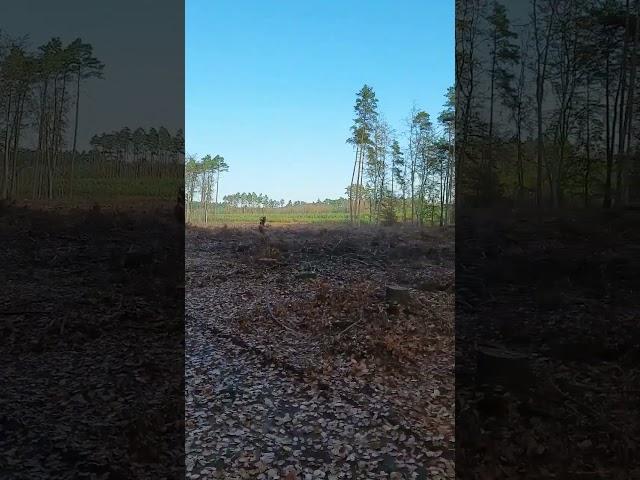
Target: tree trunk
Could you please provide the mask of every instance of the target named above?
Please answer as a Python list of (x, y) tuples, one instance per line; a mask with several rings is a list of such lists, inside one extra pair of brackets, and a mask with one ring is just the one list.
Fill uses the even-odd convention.
[(76, 154), (79, 111), (80, 87), (81, 70), (79, 68), (77, 74), (76, 95), (76, 99), (73, 143), (70, 170), (69, 198), (73, 198), (74, 170)]
[(542, 189), (543, 183), (542, 179), (544, 158), (544, 145), (542, 115), (542, 105), (544, 97), (544, 85), (546, 74), (547, 61), (552, 29), (555, 16), (555, 2), (552, 10), (546, 34), (546, 41), (543, 51), (540, 50), (540, 43), (538, 35), (537, 12), (537, 1), (533, 0), (533, 19), (535, 35), (537, 56), (536, 87), (537, 121), (537, 167), (536, 190), (536, 203), (539, 209), (542, 204), (542, 197), (543, 193)]
[(17, 193), (17, 160), (19, 148), (22, 120), (24, 109), (24, 103), (27, 92), (23, 92), (19, 101), (16, 125), (14, 131), (14, 138), (11, 173), (11, 179), (9, 189), (9, 197), (15, 197)]
[(215, 197), (214, 212), (214, 216), (218, 205), (218, 197), (219, 183), (220, 171), (220, 167), (218, 167), (218, 169), (216, 177), (216, 192)]
[(483, 187), (487, 189), (488, 199), (493, 201), (495, 196), (494, 187), (494, 174), (493, 145), (493, 128), (494, 106), (494, 95), (495, 75), (497, 59), (497, 30), (495, 28), (493, 38), (493, 51), (491, 71), (490, 88), (489, 120), (488, 131), (487, 167), (487, 184)]
[(359, 146), (356, 145), (356, 151), (353, 170), (352, 174), (351, 181), (349, 188), (349, 207), (350, 221), (353, 225), (354, 221), (354, 210), (353, 205), (354, 197), (353, 199), (354, 189), (354, 180), (356, 171), (356, 167), (358, 160)]
[(207, 221), (207, 205), (206, 196), (207, 192), (206, 175), (204, 172), (202, 178), (201, 196), (201, 200), (200, 202), (204, 212), (204, 222), (206, 225)]
[(591, 142), (590, 135), (590, 76), (587, 74), (586, 109), (586, 157), (584, 189), (584, 204), (587, 209), (590, 205), (590, 196), (589, 187), (591, 168), (590, 143)]
[(610, 95), (609, 68), (610, 64), (609, 60), (609, 56), (607, 53), (605, 65), (605, 104), (606, 146), (606, 172), (605, 187), (603, 203), (603, 208), (608, 209), (611, 207), (612, 170), (613, 162), (613, 154), (610, 140), (611, 136), (610, 113)]
[(6, 200), (8, 197), (9, 165), (10, 149), (10, 144), (11, 124), (10, 119), (11, 115), (12, 95), (11, 89), (9, 92), (7, 104), (6, 124), (5, 137), (5, 146), (3, 158), (4, 158), (3, 169), (3, 176), (1, 198)]
[(362, 196), (361, 187), (361, 183), (363, 152), (364, 148), (360, 148), (360, 154), (358, 160), (358, 165), (356, 181), (356, 192), (355, 215), (355, 220), (357, 225), (361, 224), (360, 223), (360, 214), (361, 194)]

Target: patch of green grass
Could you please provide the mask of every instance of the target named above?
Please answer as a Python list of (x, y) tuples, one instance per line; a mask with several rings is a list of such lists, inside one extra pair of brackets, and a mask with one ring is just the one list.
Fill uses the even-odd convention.
[[(208, 211), (207, 224), (258, 224), (262, 216), (266, 216), (267, 223), (275, 224), (296, 223), (305, 224), (350, 223), (349, 213), (344, 211), (307, 211), (295, 210), (291, 211), (276, 209), (267, 209), (261, 210), (253, 209), (244, 213), (240, 211), (227, 212), (218, 210), (214, 213), (213, 208)], [(204, 225), (204, 208), (193, 208), (187, 216), (187, 222), (196, 225)], [(372, 221), (368, 212), (361, 213), (360, 220), (362, 224), (375, 223), (375, 214)], [(431, 206), (434, 210), (433, 220), (434, 224), (439, 223), (439, 207)], [(424, 220), (425, 224), (431, 224), (431, 209), (425, 212)], [(397, 221), (401, 222), (402, 215), (397, 213)], [(380, 221), (384, 220), (381, 215)]]
[[(209, 224), (253, 223), (258, 224), (261, 217), (266, 215), (267, 223), (347, 223), (350, 215), (346, 212), (270, 212), (266, 211), (261, 213), (249, 213), (235, 212), (231, 213), (219, 212), (213, 213), (209, 211), (207, 222)], [(204, 211), (200, 209), (191, 212), (189, 222), (193, 224), (204, 224)]]
[(74, 185), (74, 191), (81, 195), (121, 195), (130, 196), (128, 195), (168, 198), (175, 198), (179, 183), (178, 179), (166, 178), (160, 178), (143, 177), (139, 178), (116, 178), (112, 179), (104, 178), (85, 178), (77, 179)]
[[(167, 200), (175, 200), (178, 187), (181, 183), (181, 179), (165, 177), (165, 178), (150, 177), (128, 178), (124, 177), (114, 178), (88, 177), (75, 178), (73, 186), (73, 197), (79, 199), (85, 198), (94, 199), (106, 199), (114, 197), (134, 197), (151, 198)], [(54, 188), (61, 198), (65, 198), (66, 194), (70, 189), (69, 183), (66, 179), (55, 182)], [(30, 192), (24, 191), (25, 196)]]

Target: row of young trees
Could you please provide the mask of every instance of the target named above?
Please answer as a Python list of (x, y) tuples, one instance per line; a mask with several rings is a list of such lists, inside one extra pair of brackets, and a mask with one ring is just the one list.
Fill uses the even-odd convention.
[(91, 147), (111, 158), (126, 162), (147, 161), (165, 163), (179, 163), (184, 152), (184, 135), (181, 128), (173, 136), (165, 126), (161, 126), (157, 129), (153, 127), (147, 131), (143, 128), (139, 127), (132, 131), (129, 127), (125, 127), (118, 131), (96, 135), (91, 138), (90, 143)]
[(205, 225), (208, 221), (210, 208), (212, 206), (211, 212), (215, 215), (215, 207), (218, 203), (218, 195), (221, 175), (230, 169), (224, 158), (219, 155), (212, 156), (208, 154), (200, 158), (195, 153), (187, 156), (185, 164), (185, 184), (187, 219), (188, 222), (192, 217), (196, 195), (198, 195), (199, 201), (199, 206), (203, 209)]
[(507, 198), (520, 203), (529, 201), (539, 206), (592, 205), (595, 201), (606, 208), (628, 204), (637, 190), (638, 160), (638, 134), (634, 126), (638, 120), (639, 106), (637, 65), (640, 28), (640, 2), (625, 0), (530, 0), (524, 13), (512, 11), (497, 1), (475, 0), (457, 0), (456, 95), (458, 99), (458, 191), (466, 203), (488, 203)]
[(277, 200), (269, 198), (267, 195), (261, 194), (241, 192), (227, 195), (222, 198), (224, 204), (236, 208), (279, 208), (284, 207), (286, 203), (284, 199)]
[(442, 226), (452, 219), (451, 208), (454, 196), (454, 113), (455, 101), (453, 88), (448, 89), (444, 106), (435, 125), (428, 113), (414, 106), (407, 120), (407, 130), (402, 147), (396, 133), (378, 111), (378, 100), (373, 89), (365, 84), (357, 94), (354, 108), (356, 116), (347, 142), (354, 147), (355, 155), (350, 186), (347, 190), (351, 223), (360, 223), (364, 208), (368, 204), (370, 220), (376, 222), (394, 222), (399, 209), (404, 221), (421, 224), (429, 220), (434, 224), (437, 220)]
[(338, 210), (343, 209), (347, 204), (347, 200), (343, 198), (335, 199), (329, 199), (321, 200), (319, 199), (315, 202), (306, 202), (298, 200), (295, 201), (282, 199), (278, 200), (269, 198), (266, 194), (257, 194), (254, 192), (239, 192), (233, 194), (225, 195), (222, 199), (222, 206), (240, 209), (281, 209), (311, 205), (321, 205)]
[[(54, 194), (54, 181), (60, 170), (60, 163), (67, 140), (68, 128), (72, 129), (71, 145), (70, 194), (72, 194), (79, 119), (79, 108), (83, 83), (89, 79), (102, 77), (104, 66), (93, 54), (92, 46), (78, 38), (66, 45), (58, 38), (54, 38), (30, 52), (27, 48), (25, 40), (10, 38), (0, 34), (0, 128), (0, 146), (2, 153), (2, 181), (0, 187), (0, 196), (5, 199), (13, 197), (17, 193), (18, 177), (21, 171), (20, 164), (21, 141), (25, 138), (28, 129), (35, 134), (37, 143), (35, 162), (32, 173), (32, 196), (39, 198), (52, 198)], [(68, 121), (73, 111), (73, 122)]]

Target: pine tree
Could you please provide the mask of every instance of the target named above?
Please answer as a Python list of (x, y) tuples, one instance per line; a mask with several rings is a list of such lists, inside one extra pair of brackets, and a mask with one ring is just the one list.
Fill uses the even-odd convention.
[(353, 126), (351, 127), (352, 135), (346, 142), (355, 146), (355, 157), (352, 175), (351, 185), (355, 185), (355, 189), (349, 189), (349, 196), (350, 219), (352, 223), (359, 223), (360, 207), (364, 192), (364, 186), (363, 179), (365, 167), (365, 159), (368, 149), (372, 144), (372, 137), (378, 117), (377, 108), (377, 99), (372, 88), (365, 84), (356, 96), (356, 102), (354, 108), (356, 115)]

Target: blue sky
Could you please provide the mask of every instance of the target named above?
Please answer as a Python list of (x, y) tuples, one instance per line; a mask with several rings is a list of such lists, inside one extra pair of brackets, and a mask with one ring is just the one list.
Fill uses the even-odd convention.
[(354, 115), (355, 93), (366, 83), (373, 87), (378, 98), (379, 110), (399, 135), (403, 135), (407, 116), (414, 102), (435, 118), (442, 107), (447, 87), (454, 84), (454, 1), (330, 0), (186, 0), (186, 101), (185, 128), (187, 154), (222, 154), (231, 168), (221, 181), (221, 194), (249, 191), (266, 194), (273, 198), (311, 201), (342, 196), (350, 180), (353, 157), (352, 147), (345, 143)]

